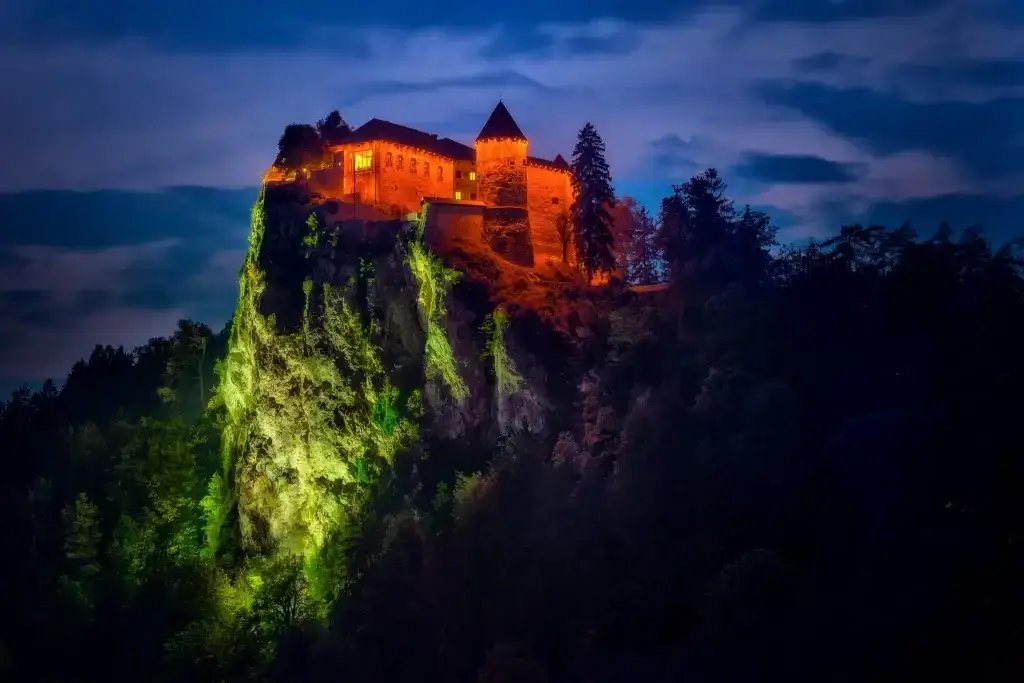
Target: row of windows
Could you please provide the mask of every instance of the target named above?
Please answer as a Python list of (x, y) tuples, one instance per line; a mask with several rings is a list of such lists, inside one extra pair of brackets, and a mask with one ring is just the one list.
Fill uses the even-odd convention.
[[(354, 153), (354, 170), (358, 172), (368, 171), (372, 169), (372, 149)], [(404, 170), (404, 156), (399, 154), (396, 161), (392, 152), (387, 152), (385, 158), (385, 168), (395, 168), (399, 170)], [(409, 161), (411, 173), (416, 173), (418, 164), (416, 157), (411, 157)], [(443, 180), (443, 166), (437, 166), (437, 180)], [(468, 171), (468, 180), (477, 181), (477, 175), (475, 171)], [(429, 176), (429, 170), (430, 166), (428, 162), (424, 162), (423, 167), (424, 176)], [(463, 179), (464, 171), (459, 170), (455, 172), (455, 179)]]

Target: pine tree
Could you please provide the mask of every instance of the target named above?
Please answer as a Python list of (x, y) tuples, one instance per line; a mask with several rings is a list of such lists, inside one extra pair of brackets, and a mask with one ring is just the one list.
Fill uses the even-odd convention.
[(611, 186), (611, 177), (608, 165), (604, 157), (605, 147), (603, 141), (592, 124), (588, 123), (580, 130), (573, 154), (572, 166), (575, 197), (571, 210), (578, 261), (590, 279), (596, 272), (611, 271), (615, 266), (614, 242), (609, 207), (614, 204), (614, 196)]
[(627, 262), (628, 278), (630, 282), (641, 285), (647, 285), (657, 282), (658, 276), (659, 251), (656, 243), (657, 235), (657, 226), (645, 207), (639, 206), (635, 212), (631, 227), (633, 231), (630, 237), (630, 257)]

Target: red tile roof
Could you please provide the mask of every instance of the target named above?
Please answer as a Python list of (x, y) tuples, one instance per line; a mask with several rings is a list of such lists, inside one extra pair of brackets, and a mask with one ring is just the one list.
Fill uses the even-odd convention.
[(377, 140), (383, 140), (424, 150), (453, 160), (468, 161), (475, 161), (475, 152), (473, 148), (448, 138), (440, 138), (436, 135), (384, 120), (373, 118), (355, 130), (338, 144), (346, 145)]

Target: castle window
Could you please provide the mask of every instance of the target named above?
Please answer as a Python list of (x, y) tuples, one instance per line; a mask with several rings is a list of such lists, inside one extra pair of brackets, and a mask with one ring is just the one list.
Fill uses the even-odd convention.
[(470, 198), (473, 202), (474, 201), (478, 198), (477, 197), (476, 193), (471, 193)]
[(364, 151), (359, 151), (354, 153), (354, 170), (357, 172), (362, 172), (372, 170), (372, 150), (366, 150)]
[(438, 165), (437, 170), (437, 180), (439, 181), (443, 181), (443, 167)]
[(457, 179), (461, 179), (462, 177), (462, 171), (455, 170), (455, 178)]
[(470, 171), (469, 174), (469, 179), (470, 181), (474, 181), (477, 179), (475, 171)]
[(410, 158), (410, 169), (412, 173), (416, 173), (417, 169), (417, 161), (415, 157)]
[(454, 199), (457, 200), (462, 200), (462, 195), (461, 191), (455, 191), (454, 195)]
[(397, 167), (396, 165), (397, 170), (403, 170), (404, 166), (404, 159), (403, 155), (399, 154), (397, 158)]
[(429, 178), (430, 174), (430, 166), (428, 162), (424, 162), (424, 171), (423, 175)]
[(393, 166), (393, 156), (392, 152), (386, 152), (385, 166), (389, 168)]
[(551, 198), (551, 202), (554, 206), (555, 205), (559, 204), (559, 198), (557, 197), (553, 197)]

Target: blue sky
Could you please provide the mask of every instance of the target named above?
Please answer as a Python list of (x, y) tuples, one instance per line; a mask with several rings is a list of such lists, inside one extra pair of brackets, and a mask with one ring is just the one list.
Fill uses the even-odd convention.
[(911, 223), (925, 233), (947, 218), (956, 228), (980, 221), (995, 241), (1015, 233), (1024, 202), (1024, 5), (1016, 0), (663, 0), (523, 0), (517, 3), (386, 0), (369, 3), (180, 0), (172, 3), (125, 0), (24, 0), (0, 4), (0, 88), (15, 105), (0, 108), (0, 145), (11, 161), (0, 168), (0, 384), (61, 374), (96, 342), (131, 345), (170, 331), (179, 316), (199, 317), (217, 328), (229, 317), (255, 182), (271, 158), (281, 129), (291, 121), (313, 121), (336, 107), (355, 126), (373, 115), (471, 141), (498, 98), (503, 98), (541, 156), (569, 155), (577, 129), (591, 120), (603, 135), (617, 190), (653, 206), (677, 183), (709, 165), (721, 169), (735, 198), (769, 210), (787, 241), (827, 235), (850, 222)]

